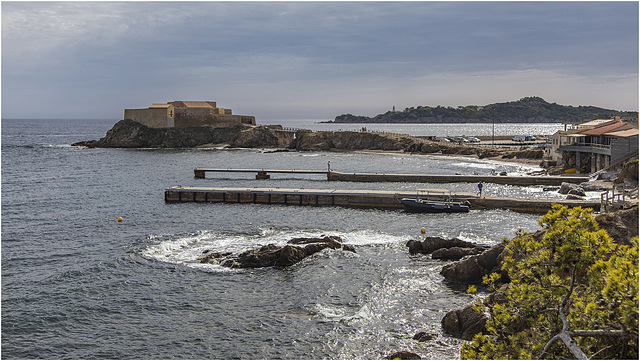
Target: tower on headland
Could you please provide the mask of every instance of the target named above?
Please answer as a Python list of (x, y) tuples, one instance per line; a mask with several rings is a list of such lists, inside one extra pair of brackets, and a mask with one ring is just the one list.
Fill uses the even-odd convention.
[(239, 115), (233, 115), (232, 110), (218, 107), (215, 101), (174, 101), (163, 104), (152, 104), (148, 108), (138, 109), (124, 109), (124, 119), (131, 119), (152, 128), (169, 128), (173, 127), (178, 128), (182, 127), (209, 126), (219, 127), (232, 126), (240, 124), (256, 125), (255, 116)]

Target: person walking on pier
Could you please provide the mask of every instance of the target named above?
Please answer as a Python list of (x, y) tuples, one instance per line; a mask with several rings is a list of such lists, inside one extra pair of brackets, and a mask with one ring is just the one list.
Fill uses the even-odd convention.
[(478, 188), (477, 196), (480, 196), (481, 198), (482, 194), (483, 185), (482, 181), (480, 181), (477, 186)]
[(330, 161), (327, 162), (328, 172), (331, 172), (330, 165)]

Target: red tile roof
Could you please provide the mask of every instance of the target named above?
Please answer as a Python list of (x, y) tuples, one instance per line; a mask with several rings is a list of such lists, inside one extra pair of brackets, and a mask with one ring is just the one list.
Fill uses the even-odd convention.
[(586, 135), (602, 135), (609, 132), (613, 131), (619, 128), (624, 127), (628, 125), (628, 123), (620, 122), (615, 122), (617, 123), (610, 124), (606, 124), (606, 125), (587, 130), (580, 132), (577, 134)]

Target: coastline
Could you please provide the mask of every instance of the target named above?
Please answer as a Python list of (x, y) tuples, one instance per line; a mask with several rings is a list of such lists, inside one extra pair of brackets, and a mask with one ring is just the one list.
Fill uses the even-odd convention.
[(409, 153), (402, 150), (348, 150), (344, 152), (349, 152), (368, 154), (366, 153), (375, 154), (407, 154), (419, 156), (430, 156), (455, 157), (475, 159), (481, 159), (514, 164), (519, 164), (538, 167), (540, 168), (540, 159), (516, 158), (502, 158), (502, 155), (495, 156), (489, 157), (481, 158), (476, 154), (437, 154), (413, 153)]

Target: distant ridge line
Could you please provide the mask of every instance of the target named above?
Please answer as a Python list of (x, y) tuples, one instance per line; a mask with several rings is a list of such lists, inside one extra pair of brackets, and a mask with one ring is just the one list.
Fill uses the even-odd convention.
[(361, 116), (350, 114), (343, 114), (336, 117), (333, 123), (540, 123), (579, 122), (601, 118), (608, 119), (618, 116), (627, 121), (638, 122), (638, 111), (620, 111), (590, 106), (568, 106), (550, 103), (539, 97), (533, 97), (526, 97), (516, 101), (501, 103), (496, 103), (483, 106), (474, 105), (460, 106), (456, 108), (439, 106), (434, 107), (422, 106), (406, 108), (402, 111), (391, 111), (371, 117)]

